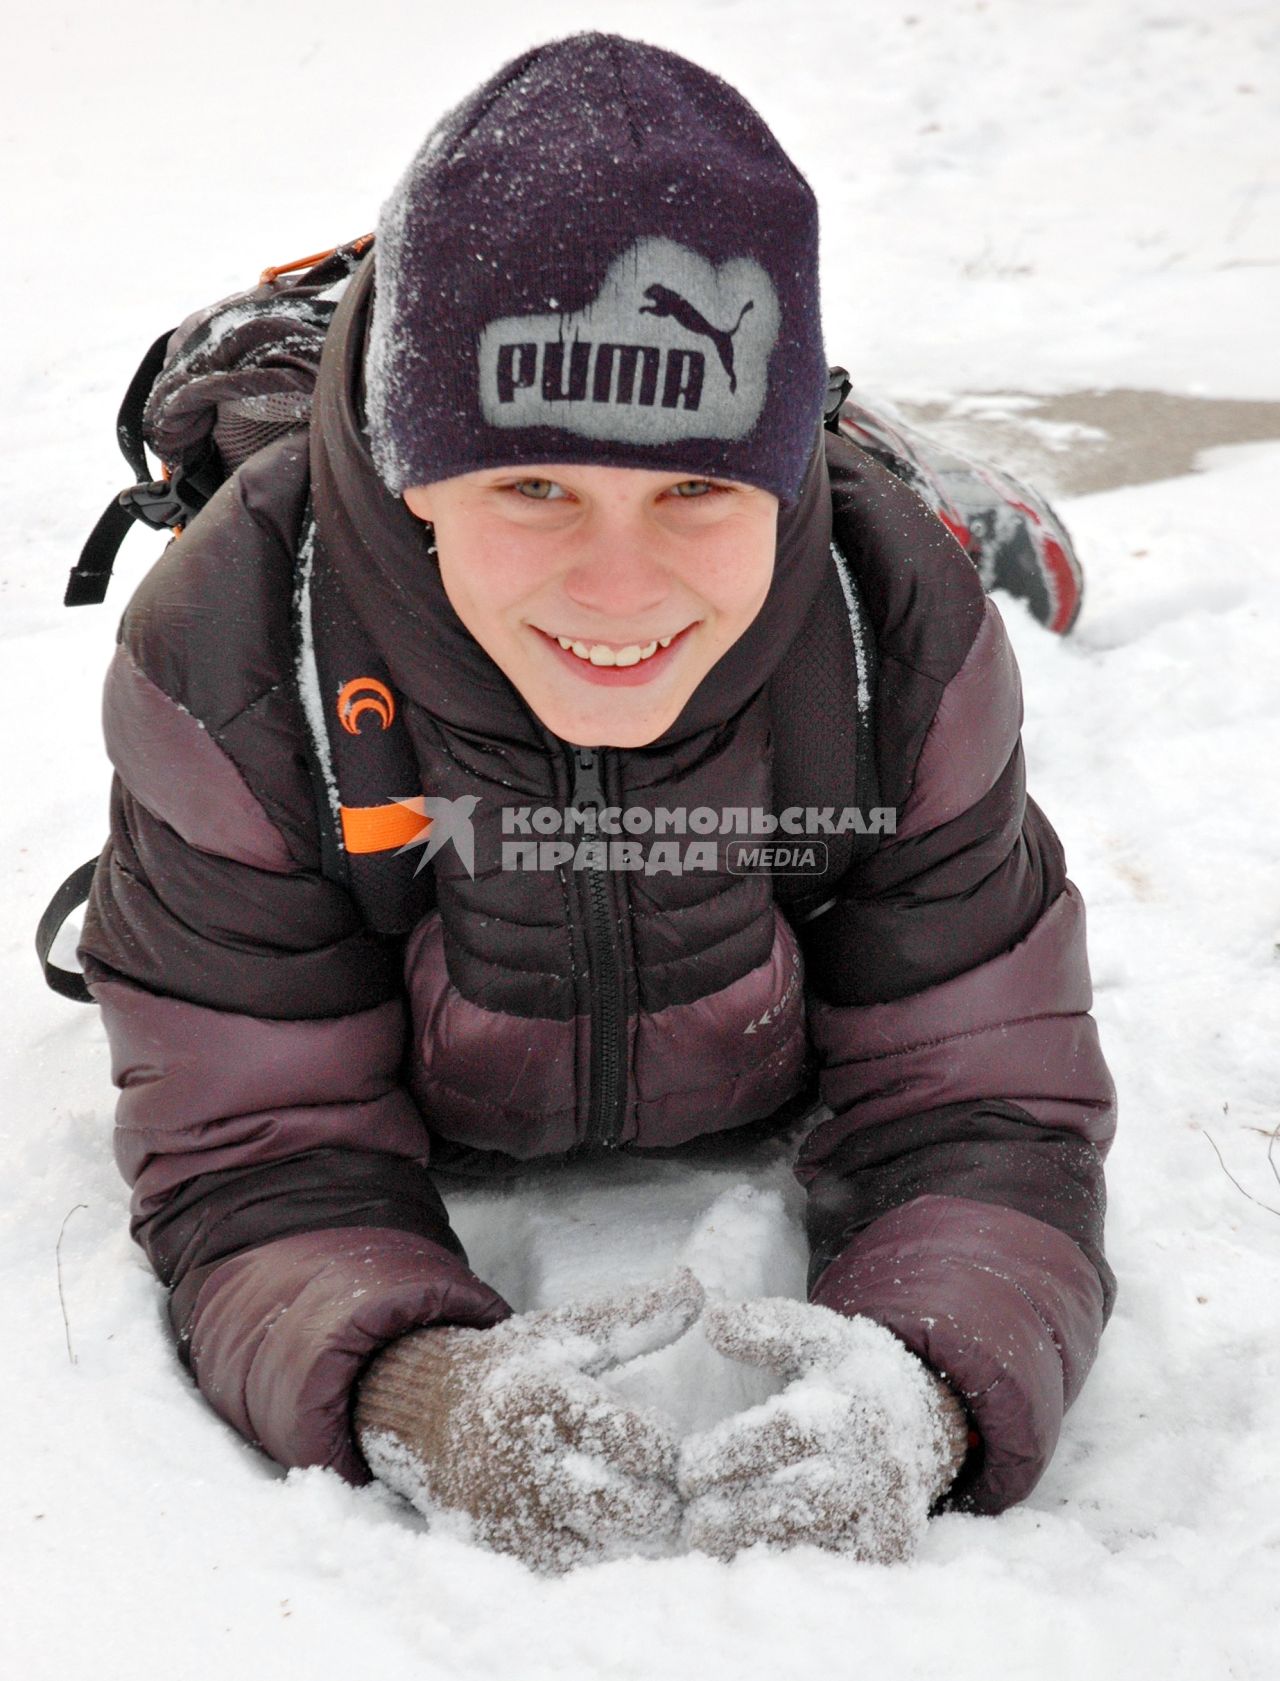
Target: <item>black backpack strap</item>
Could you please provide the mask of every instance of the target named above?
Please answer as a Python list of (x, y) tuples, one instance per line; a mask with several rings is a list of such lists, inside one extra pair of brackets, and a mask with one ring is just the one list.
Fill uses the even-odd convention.
[[(849, 866), (874, 852), (879, 844), (879, 830), (871, 826), (873, 810), (880, 805), (880, 787), (876, 747), (878, 674), (879, 662), (875, 632), (851, 564), (841, 546), (838, 534), (833, 533), (830, 551), (841, 590), (851, 651), (851, 668), (854, 678), (853, 702), (856, 718), (854, 737), (854, 765), (855, 801), (868, 824), (867, 830), (853, 830), (843, 838), (849, 844), (837, 861), (838, 879)], [(834, 901), (830, 898), (806, 915), (805, 920), (811, 920)]]
[[(77, 565), (71, 569), (64, 597), (64, 606), (101, 603), (105, 595), (116, 556), (135, 516), (115, 497), (98, 520), (85, 543)], [(139, 484), (148, 478), (142, 419), (147, 398), (164, 361), (167, 345), (174, 329), (169, 329), (158, 337), (142, 358), (127, 388), (116, 421), (116, 435), (121, 452)]]
[(312, 499), (309, 491), (296, 544), (291, 620), (295, 682), (306, 725), (305, 744), (315, 799), (322, 875), (344, 887), (349, 886), (347, 860), (341, 837), (340, 802), (327, 723), (324, 716), (326, 691), (318, 670), (314, 634), (313, 584), (316, 554), (316, 530)]
[(790, 807), (830, 808), (837, 823), (848, 808), (857, 808), (858, 826), (812, 836), (825, 848), (818, 873), (774, 875), (774, 895), (795, 925), (812, 920), (834, 902), (834, 888), (851, 866), (879, 847), (872, 811), (880, 802), (875, 742), (878, 665), (874, 633), (854, 572), (835, 538), (830, 545), (831, 571), (786, 660), (770, 683), (775, 813)]
[(140, 482), (120, 492), (102, 513), (85, 544), (76, 567), (71, 568), (63, 605), (99, 604), (104, 599), (116, 556), (134, 520), (155, 529), (173, 531), (191, 521), (212, 495), (223, 477), (212, 448), (206, 448), (192, 461), (177, 466), (168, 479)]
[(63, 599), (65, 607), (101, 603), (104, 599), (114, 563), (125, 536), (133, 523), (133, 515), (114, 497), (97, 521), (84, 545), (77, 563), (70, 571)]
[[(836, 815), (855, 806), (863, 826), (818, 836), (826, 852), (817, 874), (774, 874), (774, 896), (796, 926), (815, 919), (835, 902), (835, 887), (851, 866), (879, 847), (872, 811), (881, 802), (875, 741), (878, 662), (875, 633), (853, 568), (841, 545), (838, 527), (830, 544), (831, 569), (788, 656), (769, 684), (774, 744), (774, 811), (796, 806), (832, 808)], [(832, 367), (824, 426), (837, 432), (840, 409), (850, 387), (845, 369)]]
[(307, 727), (309, 760), (315, 788), (323, 874), (348, 888), (367, 926), (383, 934), (407, 934), (434, 904), (434, 876), (429, 866), (418, 872), (422, 851), (409, 843), (424, 830), (427, 820), (399, 802), (421, 796), (420, 774), (401, 699), (384, 660), (364, 630), (327, 555), (309, 496), (297, 542), (293, 623), (297, 680)]
[(160, 335), (144, 355), (127, 388), (117, 417), (116, 432), (120, 450), (139, 483), (148, 477), (144, 443), (143, 417), (148, 397), (165, 361), (168, 343), (176, 329), (170, 329)]
[(98, 860), (96, 855), (74, 870), (56, 890), (40, 919), (35, 936), (35, 944), (46, 982), (52, 990), (74, 1001), (92, 1003), (94, 999), (88, 989), (82, 973), (62, 968), (49, 960), (49, 952), (65, 921), (76, 908), (87, 902)]
[(149, 480), (144, 444), (143, 415), (151, 389), (164, 364), (168, 344), (176, 328), (161, 334), (144, 355), (129, 384), (117, 415), (116, 436), (122, 453), (138, 482), (113, 498), (95, 524), (68, 579), (62, 603), (69, 607), (103, 602), (117, 554), (134, 520), (157, 530), (170, 530), (189, 522), (209, 498), (221, 477), (212, 449), (203, 450), (198, 458), (180, 464), (167, 479)]

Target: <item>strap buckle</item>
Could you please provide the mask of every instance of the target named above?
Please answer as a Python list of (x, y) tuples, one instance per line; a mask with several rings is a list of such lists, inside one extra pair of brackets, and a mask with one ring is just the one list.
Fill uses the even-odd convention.
[(847, 369), (841, 366), (829, 366), (827, 398), (824, 408), (824, 426), (830, 430), (838, 430), (840, 413), (845, 400), (852, 388), (852, 382)]
[(187, 470), (180, 466), (170, 478), (137, 484), (119, 493), (116, 502), (134, 518), (158, 531), (186, 524), (205, 504), (207, 496), (190, 482)]

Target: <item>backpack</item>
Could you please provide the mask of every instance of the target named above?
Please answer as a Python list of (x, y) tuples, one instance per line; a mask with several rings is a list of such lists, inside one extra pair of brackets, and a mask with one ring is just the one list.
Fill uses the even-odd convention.
[[(371, 233), (339, 247), (263, 271), (257, 286), (207, 305), (155, 340), (129, 383), (117, 419), (117, 441), (137, 482), (115, 496), (95, 525), (67, 582), (65, 606), (103, 602), (120, 544), (135, 519), (176, 539), (226, 478), (258, 450), (307, 424), (323, 340), (345, 285), (374, 242)], [(782, 665), (768, 683), (775, 747), (775, 805), (858, 806), (865, 814), (879, 802), (875, 748), (876, 642), (852, 569), (835, 540), (830, 550), (838, 587), (821, 592), (818, 634), (798, 637), (799, 657)], [(1069, 539), (1047, 505), (1019, 482), (923, 438), (899, 419), (854, 398), (847, 369), (831, 367), (823, 426), (850, 439), (914, 490), (958, 538), (987, 587), (1009, 587), (1049, 622), (1019, 564), (1042, 582), (1051, 567), (1079, 579)], [(346, 733), (333, 727), (333, 707), (306, 708), (323, 874), (351, 891), (368, 926), (385, 933), (408, 932), (423, 908), (430, 875), (417, 876), (407, 847), (352, 848), (344, 844), (344, 816), (375, 809), (362, 801), (395, 785), (413, 786), (414, 763), (402, 732)], [(377, 649), (363, 643), (354, 613), (310, 612), (316, 593), (339, 588), (323, 567), (308, 499), (295, 554), (294, 666), (320, 694), (338, 693), (331, 674), (352, 670), (389, 683)], [(835, 901), (829, 890), (854, 860), (876, 849), (876, 832), (831, 834), (821, 875), (774, 874), (775, 897), (798, 925), (819, 916)], [(68, 916), (87, 900), (100, 853), (79, 866), (55, 891), (38, 924), (35, 943), (47, 985), (74, 1001), (93, 1002), (81, 973), (51, 963), (49, 951)], [(162, 479), (149, 479), (144, 444), (162, 461)], [(309, 634), (311, 625), (330, 627), (327, 637)], [(814, 696), (825, 714), (815, 728)]]
[[(95, 525), (67, 582), (64, 606), (102, 603), (120, 545), (135, 520), (176, 537), (236, 467), (263, 447), (309, 421), (311, 395), (324, 337), (345, 283), (374, 240), (368, 234), (343, 246), (262, 271), (257, 287), (231, 295), (196, 312), (160, 336), (146, 352), (125, 393), (115, 426), (119, 447), (138, 482), (115, 496)], [(149, 480), (144, 442), (162, 463), (162, 479)]]

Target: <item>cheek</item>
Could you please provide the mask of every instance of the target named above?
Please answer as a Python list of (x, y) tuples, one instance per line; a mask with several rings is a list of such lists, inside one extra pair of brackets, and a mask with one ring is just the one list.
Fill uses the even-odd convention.
[(524, 551), (520, 543), (505, 532), (500, 542), (473, 528), (455, 536), (437, 526), (441, 581), (455, 611), (476, 637), (484, 642), (503, 629), (512, 616), (537, 591), (542, 581), (542, 570), (537, 557)]
[(756, 616), (768, 592), (773, 576), (775, 557), (774, 547), (771, 541), (768, 545), (724, 545), (707, 556), (699, 572), (695, 588), (716, 613), (728, 631), (738, 635)]

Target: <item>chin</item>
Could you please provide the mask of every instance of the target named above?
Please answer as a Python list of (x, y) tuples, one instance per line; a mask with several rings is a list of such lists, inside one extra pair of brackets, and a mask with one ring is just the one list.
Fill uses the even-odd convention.
[(659, 737), (679, 715), (680, 706), (663, 708), (660, 713), (649, 712), (631, 719), (617, 717), (604, 721), (597, 710), (582, 711), (551, 708), (538, 714), (545, 726), (564, 741), (583, 746), (619, 748), (639, 748), (647, 745)]
[(549, 726), (564, 740), (577, 745), (624, 749), (645, 747), (658, 738), (668, 727), (672, 719), (661, 719), (629, 727), (622, 725), (603, 726), (598, 720), (569, 720), (566, 727)]
[(630, 731), (614, 731), (606, 734), (604, 739), (594, 744), (598, 746), (624, 749), (631, 748), (640, 748), (648, 745), (659, 737), (669, 726), (673, 719), (666, 719), (656, 723)]

